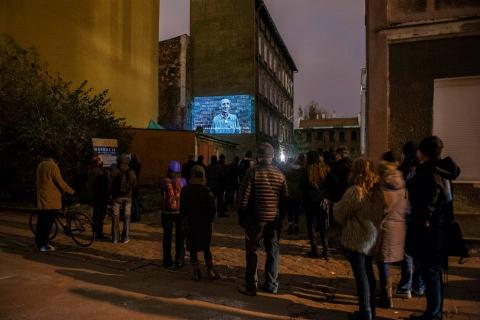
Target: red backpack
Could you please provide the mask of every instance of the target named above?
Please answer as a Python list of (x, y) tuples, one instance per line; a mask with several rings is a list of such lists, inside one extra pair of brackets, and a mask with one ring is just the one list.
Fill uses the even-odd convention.
[(169, 212), (180, 212), (180, 197), (181, 187), (180, 179), (170, 180), (172, 179), (167, 179), (164, 186), (163, 198), (164, 204), (164, 211)]

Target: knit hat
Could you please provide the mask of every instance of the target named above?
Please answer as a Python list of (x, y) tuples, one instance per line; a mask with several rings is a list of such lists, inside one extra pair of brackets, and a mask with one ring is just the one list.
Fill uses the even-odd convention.
[(267, 143), (262, 143), (258, 146), (257, 155), (260, 158), (273, 158), (274, 156), (274, 149), (271, 144)]
[(202, 185), (206, 184), (205, 171), (202, 166), (198, 165), (196, 165), (192, 167), (191, 172), (191, 177), (189, 181), (190, 184), (202, 184)]
[(181, 171), (181, 166), (179, 162), (175, 160), (171, 160), (169, 164), (168, 169), (171, 173), (180, 173)]
[(442, 140), (437, 136), (430, 136), (430, 137), (423, 139), (420, 143), (418, 148), (423, 155), (427, 157), (432, 159), (436, 159), (440, 157), (443, 147), (444, 146)]

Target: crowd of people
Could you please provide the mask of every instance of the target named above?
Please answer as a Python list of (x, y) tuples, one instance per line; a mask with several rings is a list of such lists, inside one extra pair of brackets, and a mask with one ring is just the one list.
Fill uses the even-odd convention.
[[(418, 143), (406, 142), (402, 157), (391, 151), (386, 152), (378, 165), (362, 157), (352, 160), (346, 148), (340, 147), (334, 152), (309, 151), (281, 166), (274, 162), (274, 148), (268, 143), (259, 144), (255, 159), (249, 150), (243, 159), (236, 158), (227, 165), (225, 155), (212, 156), (208, 167), (200, 155), (196, 162), (192, 155), (182, 166), (176, 159), (169, 163), (166, 177), (161, 185), (163, 242), (163, 266), (180, 268), (184, 265), (185, 251), (189, 252), (194, 281), (203, 278), (199, 267), (198, 252), (203, 252), (208, 279), (215, 280), (221, 276), (215, 269), (211, 248), (214, 217), (226, 217), (229, 208), (238, 211), (238, 222), (245, 235), (245, 283), (238, 289), (242, 293), (254, 297), (259, 290), (275, 294), (279, 288), (279, 248), (283, 222), (287, 219), (289, 235), (299, 233), (299, 219), (305, 211), (306, 231), (311, 249), (305, 253), (308, 257), (329, 260), (329, 243), (344, 254), (351, 266), (357, 290), (359, 311), (351, 315), (352, 319), (375, 319), (376, 307), (393, 308), (393, 286), (390, 271), (391, 265), (401, 265), (401, 278), (395, 293), (402, 298), (426, 295), (427, 305), (425, 313), (412, 319), (441, 319), (443, 304), (442, 270), (447, 264), (449, 255), (466, 256), (467, 252), (462, 239), (450, 239), (455, 235), (448, 231), (454, 221), (452, 181), (459, 176), (460, 170), (450, 157), (441, 159), (443, 143), (437, 136), (431, 136)], [(103, 224), (109, 196), (112, 200), (112, 242), (128, 242), (131, 208), (135, 206), (136, 185), (140, 168), (127, 154), (118, 157), (118, 164), (107, 176), (98, 157), (94, 159), (89, 175), (92, 194), (93, 220), (97, 239), (104, 239)], [(69, 193), (75, 192), (62, 179), (52, 150), (47, 150), (44, 161), (37, 168), (38, 207), (42, 210), (37, 226), (36, 243), (40, 251), (52, 250), (48, 238), (53, 212), (61, 207), (61, 191)], [(257, 271), (258, 251), (263, 245), (266, 255), (263, 284), (259, 285)], [(373, 262), (378, 267), (380, 300), (376, 299), (376, 281)], [(120, 211), (124, 208), (123, 229), (119, 229)], [(175, 229), (175, 252), (172, 258), (172, 245), (173, 229)]]

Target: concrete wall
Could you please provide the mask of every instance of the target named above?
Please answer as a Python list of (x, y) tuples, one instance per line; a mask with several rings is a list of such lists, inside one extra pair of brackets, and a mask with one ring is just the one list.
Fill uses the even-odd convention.
[(187, 131), (172, 131), (160, 130), (138, 129), (132, 129), (128, 131), (133, 135), (132, 143), (130, 147), (131, 152), (137, 154), (142, 165), (142, 170), (140, 176), (140, 184), (147, 185), (158, 184), (162, 178), (166, 175), (168, 164), (171, 160), (177, 160), (182, 164), (187, 161), (188, 155), (195, 155), (195, 133)]
[(128, 124), (135, 127), (146, 127), (150, 118), (156, 121), (158, 113), (158, 46), (159, 0), (83, 0), (79, 1), (57, 0), (0, 0), (0, 32), (9, 34), (24, 47), (35, 47), (43, 61), (47, 62), (51, 73), (59, 73), (65, 79), (73, 82), (73, 86), (80, 84), (84, 80), (88, 80), (88, 86), (98, 91), (109, 89), (113, 109), (116, 115), (127, 119)]
[(387, 136), (388, 128), (388, 114), (387, 101), (388, 87), (386, 77), (388, 51), (386, 35), (378, 32), (378, 29), (385, 27), (387, 23), (386, 8), (386, 3), (382, 1), (366, 0), (366, 6), (367, 24), (366, 28), (367, 48), (367, 77), (366, 128), (367, 157), (374, 159), (379, 159), (380, 155), (387, 150), (388, 146)]
[(188, 121), (188, 106), (191, 100), (190, 63), (190, 39), (188, 35), (181, 35), (181, 36), (159, 42), (159, 108), (158, 123), (168, 129), (188, 129), (187, 125)]
[(477, 0), (388, 0), (388, 6), (387, 4), (389, 22), (392, 24), (419, 21), (429, 21), (454, 17), (476, 15), (480, 14), (480, 2)]
[(433, 118), (433, 107), (434, 79), (480, 75), (480, 36), (475, 37), (465, 37), (424, 41), (390, 44), (389, 49), (389, 78), (390, 82), (389, 95), (389, 103), (390, 111), (389, 118), (390, 128), (388, 136), (388, 143), (391, 148), (400, 151), (403, 144), (409, 140), (419, 141), (423, 138), (432, 134)]
[(255, 0), (191, 0), (190, 15), (192, 63), (192, 96), (201, 96), (235, 94), (255, 94)]

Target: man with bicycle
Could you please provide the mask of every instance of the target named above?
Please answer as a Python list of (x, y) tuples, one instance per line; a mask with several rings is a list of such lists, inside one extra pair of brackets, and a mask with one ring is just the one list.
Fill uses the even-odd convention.
[(43, 158), (37, 168), (36, 175), (38, 221), (36, 227), (35, 242), (39, 251), (43, 252), (56, 250), (53, 246), (48, 243), (48, 238), (55, 220), (55, 216), (58, 210), (62, 208), (62, 192), (73, 195), (75, 192), (63, 179), (56, 161), (58, 157), (56, 150), (51, 147), (45, 147), (43, 151)]

